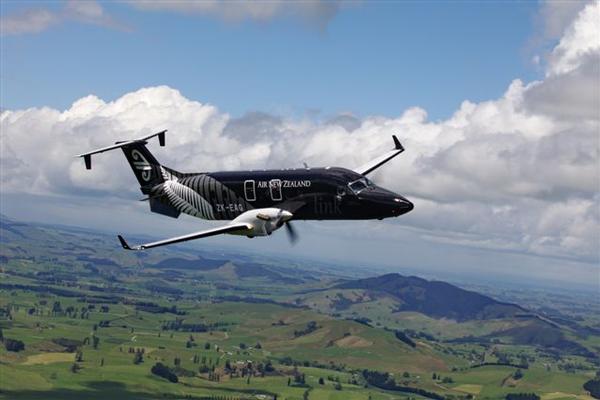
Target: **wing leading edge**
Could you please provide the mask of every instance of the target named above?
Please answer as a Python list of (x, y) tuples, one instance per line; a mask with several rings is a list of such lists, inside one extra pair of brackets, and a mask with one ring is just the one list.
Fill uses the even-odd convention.
[(398, 155), (404, 151), (404, 149), (397, 137), (394, 134), (392, 137), (394, 142), (395, 148), (381, 156), (374, 159), (365, 164), (364, 164), (357, 168), (353, 169), (356, 172), (362, 175), (366, 175), (371, 172)]
[(186, 241), (193, 240), (216, 235), (230, 233), (248, 231), (253, 228), (251, 224), (247, 223), (238, 223), (236, 224), (231, 224), (216, 228), (202, 231), (158, 241), (139, 245), (131, 247), (120, 234), (118, 237), (123, 248), (127, 250), (142, 250)]

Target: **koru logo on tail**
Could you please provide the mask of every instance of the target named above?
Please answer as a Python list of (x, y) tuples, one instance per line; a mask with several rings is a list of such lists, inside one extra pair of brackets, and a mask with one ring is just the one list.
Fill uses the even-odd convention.
[(152, 168), (150, 164), (142, 154), (136, 149), (131, 151), (131, 156), (134, 161), (133, 162), (134, 168), (141, 171), (141, 176), (144, 181), (150, 181), (152, 177)]

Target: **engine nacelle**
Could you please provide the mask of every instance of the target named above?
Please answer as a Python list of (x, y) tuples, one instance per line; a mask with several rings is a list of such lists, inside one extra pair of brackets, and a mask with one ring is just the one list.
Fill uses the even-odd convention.
[(257, 236), (265, 236), (269, 235), (274, 231), (282, 227), (285, 222), (291, 219), (293, 215), (291, 212), (277, 208), (262, 208), (249, 210), (240, 215), (233, 220), (232, 223), (246, 223), (252, 225), (252, 230), (250, 234), (246, 233), (240, 233), (250, 237)]

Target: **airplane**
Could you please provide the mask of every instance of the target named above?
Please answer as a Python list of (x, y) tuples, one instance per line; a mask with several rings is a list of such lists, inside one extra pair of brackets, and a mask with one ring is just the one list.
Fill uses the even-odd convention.
[(393, 134), (394, 149), (353, 170), (337, 167), (311, 168), (305, 164), (304, 168), (289, 169), (182, 173), (160, 164), (145, 146), (150, 138), (158, 137), (160, 146), (165, 146), (165, 135), (167, 130), (80, 154), (76, 156), (84, 158), (86, 169), (92, 169), (91, 155), (121, 148), (140, 185), (140, 191), (147, 196), (141, 200), (149, 202), (150, 211), (175, 218), (182, 213), (208, 220), (230, 220), (224, 226), (131, 247), (122, 236), (118, 235), (121, 246), (127, 250), (142, 250), (222, 234), (244, 235), (250, 238), (269, 235), (284, 225), (292, 244), (297, 240), (297, 235), (291, 224), (290, 220), (359, 220), (395, 217), (408, 213), (413, 209), (413, 204), (404, 197), (376, 185), (365, 176), (405, 151), (398, 138)]

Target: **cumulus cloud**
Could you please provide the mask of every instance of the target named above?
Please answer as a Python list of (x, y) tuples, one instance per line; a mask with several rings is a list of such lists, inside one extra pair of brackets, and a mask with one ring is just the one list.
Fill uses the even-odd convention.
[[(3, 191), (19, 193), (118, 195), (128, 199), (138, 195), (125, 161), (117, 152), (104, 154), (95, 159), (94, 170), (88, 172), (73, 155), (99, 146), (169, 128), (168, 149), (154, 148), (158, 159), (168, 166), (185, 171), (205, 171), (300, 166), (304, 161), (313, 166), (325, 165), (358, 166), (390, 148), (392, 132), (400, 137), (407, 150), (402, 156), (374, 174), (373, 179), (384, 186), (407, 196), (417, 204), (414, 212), (388, 223), (403, 224), (426, 240), (482, 248), (599, 262), (598, 245), (600, 238), (600, 118), (597, 105), (599, 50), (570, 51), (567, 45), (582, 46), (579, 42), (560, 40), (570, 68), (555, 68), (544, 80), (527, 84), (515, 79), (500, 98), (478, 103), (465, 101), (450, 118), (437, 122), (428, 121), (426, 110), (414, 107), (395, 118), (375, 116), (360, 118), (344, 114), (322, 123), (309, 119), (294, 119), (262, 113), (251, 113), (239, 118), (232, 118), (212, 105), (184, 98), (178, 90), (164, 86), (144, 88), (108, 102), (93, 96), (82, 98), (65, 111), (43, 108), (3, 111), (0, 118), (1, 167), (0, 180)], [(574, 34), (587, 37), (598, 28), (585, 23), (596, 5), (587, 5), (568, 28), (564, 37)]]
[(550, 56), (549, 65), (547, 72), (548, 75), (562, 74), (571, 71), (580, 66), (584, 56), (589, 54), (598, 57), (598, 52), (600, 49), (600, 16), (600, 2), (594, 1), (585, 6), (579, 13), (576, 19), (566, 29), (559, 43), (553, 50)]
[(590, 1), (578, 0), (549, 0), (542, 3), (539, 12), (540, 16), (542, 19), (543, 35), (549, 38), (558, 38), (562, 35), (564, 31), (571, 23), (577, 15)]
[(531, 111), (558, 118), (587, 119), (597, 119), (600, 108), (600, 58), (597, 52), (583, 55), (577, 67), (565, 73), (551, 75), (542, 82), (533, 85), (525, 95), (526, 105)]
[(340, 6), (340, 1), (308, 0), (291, 2), (282, 0), (258, 1), (236, 1), (204, 0), (139, 0), (130, 2), (131, 5), (141, 10), (158, 11), (172, 11), (190, 15), (206, 15), (233, 22), (247, 20), (262, 22), (270, 21), (278, 17), (292, 17), (299, 18), (322, 29), (326, 27), (329, 22), (336, 14)]
[(126, 26), (107, 13), (105, 9), (96, 1), (79, 1), (73, 0), (65, 3), (64, 7), (60, 10), (38, 7), (24, 9), (14, 13), (0, 17), (0, 33), (3, 35), (15, 35), (37, 33), (44, 31), (56, 25), (70, 21), (76, 21), (82, 23), (98, 25), (116, 29), (127, 30)]

